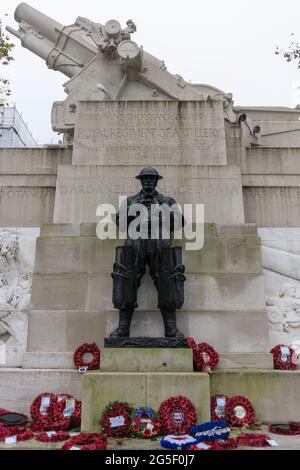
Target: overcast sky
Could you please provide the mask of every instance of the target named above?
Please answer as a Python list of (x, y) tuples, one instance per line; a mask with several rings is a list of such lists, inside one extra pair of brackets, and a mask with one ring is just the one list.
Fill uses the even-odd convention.
[[(87, 0), (30, 0), (29, 4), (65, 25), (72, 24), (79, 15), (103, 24), (110, 19), (118, 19), (124, 27), (128, 18), (132, 18), (137, 25), (138, 30), (133, 36), (134, 40), (146, 50), (165, 62), (170, 72), (180, 74), (188, 81), (213, 85), (227, 92), (233, 93), (235, 104), (242, 105), (295, 106), (300, 100), (300, 72), (295, 64), (288, 64), (274, 53), (277, 44), (284, 47), (289, 44), (292, 32), (300, 40), (300, 0), (115, 0), (111, 1)], [(44, 62), (29, 51), (21, 47), (18, 40), (13, 38), (17, 45), (14, 51), (15, 61), (5, 69), (5, 73), (11, 81), (13, 93), (11, 100), (22, 114), (30, 129), (40, 143), (57, 142), (57, 135), (51, 131), (50, 116), (52, 102), (64, 98), (63, 83), (68, 79), (60, 73), (48, 70)], [(5, 21), (16, 29), (17, 25), (13, 18), (14, 10), (20, 1), (10, 0), (4, 10), (10, 15)], [(0, 17), (4, 13), (1, 6)]]

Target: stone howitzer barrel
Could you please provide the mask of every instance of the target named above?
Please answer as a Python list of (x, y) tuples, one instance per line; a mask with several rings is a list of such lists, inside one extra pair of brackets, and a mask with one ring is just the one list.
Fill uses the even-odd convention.
[(94, 58), (98, 51), (97, 47), (92, 38), (88, 36), (88, 31), (84, 26), (89, 20), (79, 17), (74, 25), (64, 26), (56, 21), (25, 3), (21, 3), (15, 10), (15, 19), (19, 24), (19, 30), (17, 31), (10, 27), (6, 27), (9, 32), (20, 39), (23, 47), (28, 49), (46, 61), (48, 68), (59, 71), (71, 78), (74, 76), (89, 62)]

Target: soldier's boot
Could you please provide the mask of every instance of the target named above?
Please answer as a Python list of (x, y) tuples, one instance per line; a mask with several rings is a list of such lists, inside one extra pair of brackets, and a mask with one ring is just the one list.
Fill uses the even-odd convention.
[(180, 338), (185, 338), (184, 334), (177, 329), (176, 318), (176, 311), (172, 310), (174, 311), (161, 311), (162, 316), (163, 318), (165, 330), (165, 337), (167, 338), (171, 338), (175, 337)]
[(110, 338), (118, 337), (122, 337), (127, 338), (125, 337), (130, 337), (130, 330), (131, 322), (134, 311), (132, 310), (120, 310), (119, 313), (119, 323), (118, 328), (111, 333)]

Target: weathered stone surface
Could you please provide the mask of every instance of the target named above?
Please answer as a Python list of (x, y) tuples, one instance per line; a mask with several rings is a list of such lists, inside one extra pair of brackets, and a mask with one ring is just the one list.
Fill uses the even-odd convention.
[(59, 311), (54, 310), (40, 311), (31, 310), (29, 313), (29, 322), (27, 352), (54, 353), (74, 352), (77, 347), (84, 343), (91, 343), (95, 342), (99, 347), (103, 347), (105, 335), (105, 316), (104, 312), (98, 311), (67, 310)]
[(216, 235), (219, 237), (242, 237), (247, 236), (256, 237), (258, 236), (257, 229), (257, 225), (255, 224), (245, 223), (245, 224), (223, 225), (217, 225), (217, 231)]
[(167, 164), (179, 164), (226, 165), (226, 153), (223, 102), (216, 100), (193, 102), (145, 101), (109, 102), (105, 101), (91, 102), (79, 102), (75, 130), (73, 165), (100, 165), (107, 164), (120, 166), (119, 164), (148, 166), (163, 162)]
[(23, 357), (23, 365), (22, 365), (24, 369), (57, 369), (55, 370), (64, 369), (73, 369), (74, 367), (73, 352), (43, 352), (39, 351), (37, 352), (26, 352)]
[[(47, 225), (42, 227), (41, 237), (37, 241), (36, 271), (40, 273), (58, 273), (77, 272), (106, 273), (110, 276), (116, 247), (123, 243), (119, 240), (100, 240), (96, 237), (94, 224), (89, 231), (88, 226), (70, 225)], [(191, 251), (185, 250), (186, 239), (181, 241), (175, 240), (173, 244), (183, 246), (183, 258), (188, 273), (249, 273), (257, 274), (262, 272), (261, 263), (261, 243), (259, 237), (246, 235), (207, 237), (207, 231), (205, 228), (204, 245), (201, 250)], [(77, 236), (84, 230), (89, 234), (93, 231), (93, 236)]]
[(292, 186), (285, 186), (279, 185), (279, 180), (274, 185), (266, 188), (265, 183), (258, 186), (244, 186), (244, 193), (245, 217), (247, 222), (254, 223), (261, 227), (295, 227), (300, 226), (300, 215), (299, 211), (300, 195), (300, 190), (297, 183), (293, 183)]
[(54, 237), (54, 239), (58, 239), (55, 237), (79, 237), (81, 233), (79, 224), (54, 224), (50, 223), (52, 224), (43, 224), (41, 227), (40, 237)]
[(87, 304), (88, 284), (89, 281), (87, 273), (57, 274), (51, 274), (43, 275), (36, 273), (33, 276), (32, 303), (32, 308), (36, 310), (47, 309), (60, 310), (69, 309), (67, 310), (85, 309)]
[(53, 222), (53, 217), (56, 182), (57, 167), (61, 164), (71, 164), (72, 149), (65, 146), (46, 146), (41, 148), (0, 149), (0, 226), (5, 227), (38, 227), (44, 223)]
[(257, 369), (258, 370), (234, 370), (214, 371), (211, 377), (211, 395), (224, 394), (229, 396), (238, 395), (244, 395), (252, 402), (255, 409), (257, 418), (267, 423), (295, 421), (300, 421), (300, 409), (298, 405), (300, 389), (300, 371), (284, 371), (274, 370), (270, 371)]
[[(184, 333), (186, 337), (193, 336), (198, 343), (207, 342), (213, 346), (220, 353), (264, 353), (269, 350), (268, 335), (268, 328), (266, 314), (266, 310), (256, 311), (251, 310), (245, 311), (207, 311), (181, 311), (177, 312), (177, 324), (179, 329)], [(145, 330), (151, 336), (162, 337), (164, 330), (163, 323), (160, 312), (156, 311), (136, 311), (133, 317), (131, 331), (132, 336), (138, 336), (144, 334)], [(118, 312), (107, 312), (107, 329), (106, 334), (109, 335), (118, 325)], [(249, 357), (250, 365), (253, 364), (253, 360)]]
[[(265, 300), (263, 280), (263, 274), (225, 273), (212, 274), (200, 273), (191, 274), (187, 273), (187, 280), (185, 288), (185, 301), (182, 311), (195, 311), (216, 310), (214, 311), (263, 310), (265, 307)], [(89, 290), (87, 310), (95, 310), (101, 305), (102, 310), (110, 310), (112, 302), (111, 297), (111, 291), (112, 281), (105, 275), (96, 274), (89, 277)], [(138, 304), (140, 310), (152, 310), (157, 308), (157, 295), (151, 279), (146, 275), (138, 294)], [(36, 275), (37, 285), (44, 286), (44, 301), (47, 306), (51, 303), (51, 299), (46, 292), (46, 287), (54, 275), (40, 275), (38, 280)], [(65, 296), (61, 287), (60, 294), (63, 302), (71, 307), (74, 303), (73, 299)], [(74, 298), (77, 294), (75, 292), (76, 287), (69, 285), (70, 295), (74, 292)], [(41, 308), (40, 299), (38, 304), (35, 303), (35, 308)], [(58, 279), (61, 275), (56, 275)]]
[(110, 348), (106, 347), (101, 349), (101, 371), (104, 372), (185, 372), (193, 372), (193, 353), (191, 349), (184, 349), (174, 348), (170, 349), (164, 348), (156, 349), (158, 348), (145, 349), (141, 348), (135, 349), (128, 347), (120, 349), (114, 348)]
[(209, 377), (207, 374), (195, 373), (156, 373), (152, 372), (144, 373), (91, 372), (84, 375), (83, 389), (82, 432), (90, 432), (99, 431), (99, 420), (104, 409), (110, 401), (126, 401), (130, 403), (135, 407), (144, 406), (149, 406), (156, 410), (162, 401), (174, 395), (180, 395), (187, 396), (192, 402), (196, 408), (199, 422), (204, 422), (210, 419)]
[(72, 394), (78, 400), (82, 400), (82, 385), (83, 377), (78, 371), (72, 370), (54, 370), (44, 369), (40, 370), (10, 369), (0, 369), (0, 398), (1, 406), (5, 409), (12, 410), (29, 415), (30, 406), (35, 397), (46, 391), (59, 394), (64, 393)]
[(170, 348), (177, 349), (188, 348), (187, 342), (185, 338), (181, 338), (149, 337), (133, 337), (127, 338), (117, 337), (109, 338), (111, 337), (105, 339), (105, 347), (108, 348), (150, 348), (154, 349), (161, 348), (159, 349)]
[(55, 192), (55, 187), (46, 187), (42, 186), (30, 187), (26, 186), (4, 186), (0, 187), (0, 225), (6, 227), (38, 227), (45, 223), (51, 222), (53, 219)]
[(217, 366), (217, 370), (222, 369), (244, 369), (242, 368), (251, 369), (257, 369), (258, 363), (260, 368), (261, 369), (274, 369), (273, 358), (272, 354), (268, 353), (259, 353), (255, 352), (247, 353), (226, 353), (222, 352), (219, 356), (219, 362)]
[[(177, 166), (171, 162), (168, 166), (162, 161), (155, 166), (164, 178), (159, 184), (158, 190), (175, 198), (179, 204), (205, 204), (205, 223), (212, 222), (222, 224), (244, 224), (244, 212), (240, 169), (235, 166), (202, 166), (201, 160), (192, 166), (186, 165), (184, 162)], [(54, 219), (54, 223), (83, 223), (98, 222), (99, 218), (95, 215), (97, 208), (103, 202), (119, 207), (119, 197), (137, 193), (140, 189), (139, 182), (133, 178), (140, 172), (142, 166), (136, 165), (127, 166), (123, 165), (87, 165), (83, 162), (82, 166), (60, 166), (58, 173)]]
[(10, 148), (0, 149), (0, 175), (56, 175), (57, 171), (58, 165), (67, 165), (71, 164), (72, 158), (72, 147), (55, 145), (56, 146), (48, 146), (32, 148)]
[(242, 175), (251, 175), (255, 176), (264, 175), (284, 175), (291, 176), (300, 174), (300, 148), (268, 148), (262, 147), (252, 148), (247, 148), (241, 163), (241, 167)]

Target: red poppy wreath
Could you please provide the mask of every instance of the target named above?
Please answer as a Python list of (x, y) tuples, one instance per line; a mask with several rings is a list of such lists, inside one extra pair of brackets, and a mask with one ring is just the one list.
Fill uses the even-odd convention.
[(57, 395), (52, 401), (51, 407), (49, 411), (49, 414), (53, 421), (54, 422), (58, 422), (66, 420), (64, 419), (69, 419), (71, 428), (79, 425), (81, 421), (81, 402), (74, 399), (73, 395)]
[(208, 344), (204, 342), (200, 344), (199, 343), (198, 347), (203, 359), (204, 365), (204, 369), (212, 369), (216, 367), (219, 361), (219, 356), (217, 352), (215, 351), (213, 347)]
[(268, 435), (262, 434), (246, 433), (242, 433), (236, 438), (238, 445), (242, 446), (253, 447), (269, 447), (270, 445), (268, 442), (269, 438), (270, 439)]
[(133, 409), (131, 405), (125, 402), (111, 402), (105, 409), (102, 416), (100, 423), (102, 427), (103, 433), (110, 437), (124, 437), (130, 435), (131, 415)]
[(273, 354), (274, 369), (283, 370), (295, 370), (297, 367), (297, 355), (296, 353), (291, 347), (282, 345), (277, 345), (271, 350), (272, 356)]
[(37, 441), (42, 442), (47, 442), (52, 443), (66, 441), (68, 440), (70, 436), (68, 432), (61, 431), (57, 432), (53, 431), (49, 431), (49, 432), (40, 432), (36, 438)]
[(58, 395), (51, 393), (43, 393), (35, 399), (31, 406), (31, 415), (34, 422), (32, 423), (31, 428), (32, 430), (37, 432), (48, 431), (65, 431), (65, 430), (79, 425), (81, 420), (81, 402), (74, 399), (73, 395), (65, 394)]
[[(100, 350), (96, 344), (95, 343), (91, 344), (84, 343), (79, 347), (78, 347), (74, 353), (74, 357), (73, 355), (75, 367), (78, 369), (82, 367), (87, 367), (89, 371), (90, 370), (98, 370), (100, 367)], [(93, 359), (91, 361), (87, 362), (84, 361), (84, 355), (86, 354), (91, 354), (93, 355)]]
[(22, 442), (33, 439), (34, 438), (34, 434), (31, 430), (25, 429), (24, 431), (13, 434), (10, 432), (8, 436), (3, 435), (0, 437), (0, 441), (5, 441), (6, 438), (15, 436), (17, 442)]
[(8, 437), (14, 436), (19, 434), (23, 434), (26, 430), (26, 427), (24, 426), (14, 426), (10, 427), (4, 426), (0, 426), (0, 440), (3, 440)]
[(255, 412), (253, 407), (250, 401), (246, 398), (242, 396), (234, 396), (227, 399), (225, 406), (225, 419), (229, 426), (241, 426), (245, 424), (249, 424), (253, 422), (255, 418)]
[(31, 416), (34, 421), (37, 421), (45, 419), (47, 417), (49, 417), (49, 413), (51, 409), (51, 406), (56, 397), (56, 395), (52, 393), (42, 393), (36, 397), (31, 405), (30, 410)]
[(91, 433), (84, 434), (80, 434), (74, 437), (63, 445), (62, 450), (68, 451), (71, 450), (76, 450), (95, 451), (106, 450), (107, 446), (107, 437), (101, 434)]
[(280, 435), (289, 435), (291, 436), (300, 434), (300, 430), (291, 425), (291, 423), (287, 424), (273, 424), (269, 425), (269, 431), (272, 433)]
[(192, 337), (189, 337), (186, 339), (188, 347), (193, 350), (193, 354), (194, 370), (197, 371), (201, 371), (203, 370), (205, 365), (204, 362), (203, 357), (196, 342), (195, 341)]
[(195, 407), (192, 403), (187, 397), (179, 396), (174, 396), (164, 401), (160, 406), (158, 413), (158, 422), (162, 433), (166, 434), (177, 435), (187, 434), (192, 426), (196, 424), (197, 420), (197, 416)]

